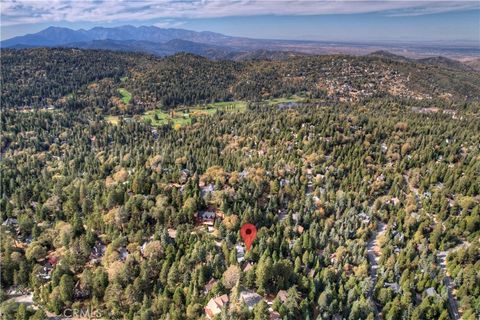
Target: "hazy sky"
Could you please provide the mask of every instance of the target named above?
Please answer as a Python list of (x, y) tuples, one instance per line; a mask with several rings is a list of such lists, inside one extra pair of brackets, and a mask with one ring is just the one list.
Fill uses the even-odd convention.
[(29, 33), (33, 33), (52, 25), (74, 28), (90, 28), (95, 26), (142, 25), (155, 25), (161, 27), (183, 28), (201, 31), (207, 30), (232, 35), (258, 38), (342, 41), (466, 41), (480, 43), (480, 1), (361, 1), (357, 0), (343, 1), (292, 1), (282, 0), (270, 1), (240, 0), (233, 1), (223, 0), (137, 0), (1, 0), (1, 39)]

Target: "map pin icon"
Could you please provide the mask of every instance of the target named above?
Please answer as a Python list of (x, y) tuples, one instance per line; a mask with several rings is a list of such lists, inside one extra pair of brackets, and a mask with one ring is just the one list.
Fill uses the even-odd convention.
[(246, 250), (249, 251), (254, 240), (256, 236), (257, 229), (256, 228), (253, 224), (245, 224), (241, 227), (240, 232), (240, 234), (246, 246)]

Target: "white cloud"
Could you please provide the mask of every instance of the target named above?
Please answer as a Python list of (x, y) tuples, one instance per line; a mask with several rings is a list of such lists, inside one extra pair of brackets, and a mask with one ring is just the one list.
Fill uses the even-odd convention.
[(174, 0), (49, 0), (1, 0), (1, 15), (2, 25), (7, 26), (26, 24), (57, 22), (106, 22), (139, 21), (161, 19), (159, 24), (163, 26), (179, 26), (179, 19), (204, 18), (238, 16), (267, 15), (306, 15), (329, 14), (345, 14), (379, 12), (392, 16), (422, 15), (436, 13), (462, 10), (479, 9), (480, 5), (478, 1), (383, 1), (379, 0), (371, 1), (352, 0), (348, 1), (324, 1), (302, 0), (297, 1), (285, 0), (194, 0), (188, 1)]
[(164, 19), (162, 20), (157, 22), (153, 24), (155, 26), (161, 28), (177, 28), (182, 26), (186, 23), (184, 21), (180, 21), (172, 19)]

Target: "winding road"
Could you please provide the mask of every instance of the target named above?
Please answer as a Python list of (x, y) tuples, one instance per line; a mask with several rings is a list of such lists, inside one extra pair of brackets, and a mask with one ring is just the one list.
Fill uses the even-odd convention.
[(380, 314), (378, 310), (377, 304), (375, 302), (373, 298), (373, 290), (377, 279), (378, 261), (380, 257), (379, 256), (377, 251), (379, 247), (378, 240), (386, 231), (386, 224), (379, 222), (376, 229), (373, 233), (367, 244), (367, 254), (370, 264), (370, 276), (372, 285), (368, 293), (369, 298), (372, 300), (374, 308), (375, 319), (381, 319)]
[(444, 284), (447, 289), (448, 301), (448, 310), (452, 319), (457, 320), (461, 319), (460, 313), (458, 309), (458, 303), (453, 293), (454, 286), (452, 280), (448, 274), (446, 267), (446, 258), (448, 254), (462, 248), (469, 247), (470, 243), (466, 241), (461, 244), (457, 246), (446, 251), (441, 251), (437, 253), (437, 258), (439, 265), (445, 276), (443, 280)]

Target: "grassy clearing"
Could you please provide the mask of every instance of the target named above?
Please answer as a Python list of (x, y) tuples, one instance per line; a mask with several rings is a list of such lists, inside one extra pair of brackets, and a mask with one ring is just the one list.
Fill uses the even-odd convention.
[(230, 111), (241, 112), (245, 111), (247, 106), (247, 102), (243, 101), (229, 101), (227, 102), (219, 102), (208, 104), (206, 105), (206, 109), (212, 109), (226, 111)]
[(196, 118), (204, 116), (210, 116), (215, 114), (219, 111), (228, 112), (241, 112), (246, 111), (247, 103), (243, 101), (235, 101), (231, 102), (220, 102), (203, 105), (199, 105), (191, 107), (184, 107), (169, 111), (165, 111), (160, 109), (150, 110), (144, 114), (144, 119), (154, 126), (164, 125), (170, 123), (176, 128), (191, 124), (192, 118)]
[(127, 104), (131, 101), (132, 97), (131, 93), (125, 89), (123, 88), (119, 88), (118, 91), (122, 96), (122, 101), (126, 104)]
[(118, 125), (119, 121), (120, 121), (120, 117), (118, 116), (114, 116), (110, 115), (105, 117), (105, 120), (111, 124)]
[(191, 119), (189, 114), (179, 111), (165, 111), (160, 109), (151, 110), (146, 112), (143, 118), (152, 125), (155, 126), (164, 125), (170, 123), (175, 126), (180, 125), (187, 125), (191, 124)]
[(270, 106), (272, 106), (284, 103), (297, 103), (304, 102), (305, 100), (305, 98), (297, 96), (292, 96), (288, 98), (277, 98), (265, 100)]

